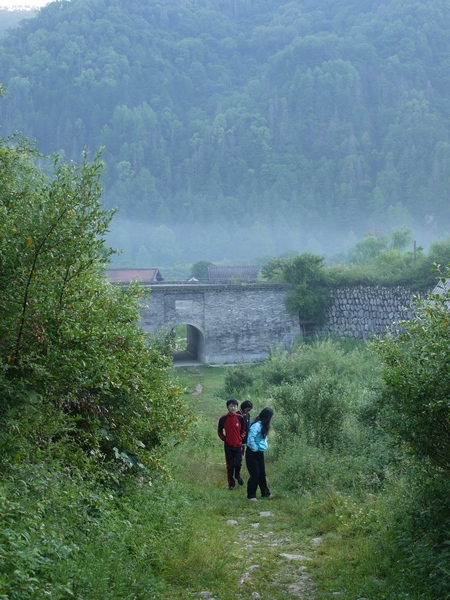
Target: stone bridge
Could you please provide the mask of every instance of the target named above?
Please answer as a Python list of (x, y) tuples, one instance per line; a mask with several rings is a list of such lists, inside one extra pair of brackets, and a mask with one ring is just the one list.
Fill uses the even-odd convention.
[(267, 357), (271, 348), (278, 346), (285, 348), (291, 347), (297, 334), (301, 331), (298, 317), (290, 315), (285, 308), (285, 297), (291, 287), (286, 285), (253, 283), (235, 285), (231, 284), (160, 284), (151, 285), (151, 296), (149, 302), (141, 311), (141, 329), (151, 333), (169, 331), (178, 325), (186, 325), (187, 335), (187, 351), (190, 358), (206, 364), (221, 364), (261, 360)]

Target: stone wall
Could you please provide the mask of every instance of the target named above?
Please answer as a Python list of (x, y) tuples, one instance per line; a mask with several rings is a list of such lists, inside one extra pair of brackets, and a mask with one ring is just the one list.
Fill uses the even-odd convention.
[[(288, 349), (301, 330), (298, 316), (288, 314), (285, 305), (285, 299), (292, 286), (259, 283), (243, 285), (197, 284), (158, 284), (151, 287), (151, 299), (141, 311), (141, 327), (148, 332), (156, 332), (183, 324), (187, 325), (188, 351), (200, 361), (209, 364), (248, 362), (266, 358), (273, 347), (278, 346)], [(331, 289), (325, 326), (314, 333), (367, 340), (374, 334), (383, 335), (388, 331), (396, 333), (399, 321), (411, 318), (413, 312), (411, 291), (401, 287), (365, 286)]]
[(336, 335), (342, 337), (351, 337), (357, 339), (367, 339), (374, 334), (385, 335), (387, 331), (394, 333), (398, 331), (398, 321), (410, 319), (413, 314), (412, 298), (414, 294), (408, 289), (398, 286), (394, 287), (372, 286), (355, 286), (357, 287), (337, 288), (331, 289), (325, 324), (317, 333), (328, 335)]
[(151, 300), (141, 311), (141, 327), (148, 332), (156, 332), (164, 328), (169, 329), (177, 325), (184, 324), (188, 325), (188, 342), (190, 351), (195, 352), (200, 361), (209, 364), (248, 362), (266, 358), (272, 348), (278, 345), (287, 348), (291, 346), (300, 329), (298, 317), (288, 314), (285, 305), (285, 295), (292, 288), (286, 285), (264, 284), (231, 285), (197, 284), (193, 285), (173, 284), (159, 284), (151, 287)]

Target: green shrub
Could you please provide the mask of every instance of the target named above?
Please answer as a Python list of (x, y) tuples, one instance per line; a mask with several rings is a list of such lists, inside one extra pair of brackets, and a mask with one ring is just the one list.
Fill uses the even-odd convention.
[(338, 382), (334, 376), (322, 369), (306, 378), (302, 383), (294, 385), (285, 385), (274, 389), (273, 393), (275, 410), (282, 416), (284, 429), (287, 435), (302, 436), (310, 446), (329, 448), (334, 447), (341, 436), (346, 408), (345, 401), (345, 388)]
[(39, 600), (45, 597), (69, 598), (71, 594), (71, 588), (70, 583), (67, 579), (59, 580), (55, 578), (53, 570), (58, 563), (65, 561), (70, 554), (76, 552), (77, 548), (75, 544), (50, 527), (48, 523), (43, 521), (43, 505), (42, 500), (14, 501), (7, 499), (5, 493), (0, 490), (0, 513), (2, 517), (2, 526), (0, 530), (0, 552), (2, 566), (0, 576), (0, 598), (11, 600)]
[(15, 600), (40, 600), (46, 597), (68, 600), (72, 598), (88, 598), (92, 600), (115, 600), (133, 595), (137, 597), (171, 597), (170, 587), (177, 584), (174, 574), (172, 582), (167, 574), (172, 564), (183, 560), (192, 540), (191, 519), (186, 515), (191, 509), (176, 484), (156, 481), (151, 488), (145, 479), (129, 478), (126, 485), (116, 488), (90, 482), (79, 472), (63, 470), (55, 460), (46, 464), (37, 462), (27, 465), (10, 465), (4, 472), (0, 487), (0, 513), (3, 517), (0, 532), (1, 571), (0, 576), (0, 598)]
[[(407, 499), (403, 504), (397, 526), (399, 544), (408, 554), (416, 572), (428, 577), (431, 585), (434, 578), (442, 586), (444, 580), (448, 594), (450, 578), (448, 568), (450, 529), (450, 488), (448, 483), (450, 471), (450, 403), (450, 357), (448, 340), (450, 329), (449, 304), (450, 294), (440, 295), (430, 295), (426, 301), (418, 304), (416, 317), (404, 324), (404, 334), (397, 338), (387, 338), (376, 342), (375, 347), (383, 361), (383, 375), (384, 385), (380, 403), (382, 411), (383, 425), (394, 440), (399, 451), (404, 453), (403, 461), (409, 492)], [(436, 593), (436, 598), (446, 598), (441, 587)]]
[(208, 280), (209, 276), (208, 271), (208, 266), (214, 266), (214, 263), (206, 260), (202, 260), (195, 263), (191, 266), (191, 276), (199, 280)]
[(274, 258), (261, 268), (261, 276), (268, 281), (293, 284), (293, 288), (286, 298), (286, 306), (289, 312), (299, 315), (300, 322), (304, 324), (323, 324), (325, 317), (325, 313), (328, 296), (327, 282), (323, 266), (324, 258), (314, 254), (306, 252), (291, 258)]
[(412, 455), (430, 462), (448, 476), (450, 472), (450, 433), (448, 425), (450, 418), (450, 405), (448, 401), (450, 390), (450, 354), (448, 350), (450, 323), (447, 297), (432, 297), (418, 309), (417, 317), (404, 324), (405, 333), (397, 339), (387, 338), (376, 342), (375, 346), (384, 363), (383, 377), (384, 383), (382, 406), (387, 425), (400, 446), (408, 450)]
[(250, 369), (242, 365), (238, 365), (227, 369), (224, 381), (224, 390), (226, 395), (230, 397), (234, 395), (238, 395), (253, 385), (254, 381), (254, 377)]
[(367, 449), (360, 452), (343, 451), (342, 447), (335, 450), (324, 449), (309, 445), (304, 438), (291, 438), (287, 437), (283, 440), (277, 440), (276, 457), (277, 463), (275, 487), (290, 492), (302, 493), (333, 489), (343, 492), (351, 491), (356, 494), (378, 492), (382, 487), (385, 481), (379, 475), (380, 471), (378, 462), (375, 466)]
[(329, 485), (330, 477), (336, 468), (330, 464), (329, 457), (321, 449), (309, 446), (302, 438), (295, 439), (287, 437), (277, 444), (276, 461), (277, 459), (276, 481), (275, 485), (278, 489), (282, 489), (291, 492), (303, 493)]
[(395, 551), (404, 557), (404, 564), (409, 565), (405, 572), (406, 578), (411, 588), (421, 589), (424, 581), (431, 596), (435, 600), (448, 598), (450, 594), (450, 485), (448, 480), (436, 473), (436, 477), (430, 477), (429, 471), (419, 462), (404, 463), (405, 476), (402, 487), (398, 487), (396, 494), (396, 502), (391, 508), (391, 528)]
[(450, 264), (450, 238), (432, 241), (427, 255), (421, 246), (413, 247), (411, 232), (406, 228), (396, 230), (389, 236), (379, 238), (370, 235), (365, 237), (350, 250), (347, 262), (342, 262), (328, 265), (325, 269), (326, 280), (329, 285), (338, 286), (377, 285), (396, 286), (400, 285), (418, 292), (430, 290), (435, 286), (438, 280), (438, 275), (435, 264), (440, 265), (443, 269)]
[(350, 346), (350, 351), (345, 350), (347, 343), (329, 339), (299, 344), (291, 353), (278, 349), (274, 350), (267, 361), (261, 366), (258, 372), (265, 385), (277, 385), (287, 382), (300, 382), (310, 375), (323, 368), (340, 380), (346, 378), (358, 385), (368, 386), (374, 384), (378, 377), (380, 363), (375, 355), (364, 348)]
[(374, 491), (384, 484), (388, 471), (398, 458), (391, 440), (380, 427), (379, 389), (380, 385), (380, 363), (375, 355), (360, 345), (349, 345), (349, 351), (345, 350), (346, 344), (331, 340), (320, 340), (309, 344), (303, 344), (291, 354), (276, 352), (260, 370), (267, 381), (271, 381), (270, 393), (273, 398), (276, 415), (274, 427), (277, 434), (274, 452), (289, 489), (306, 489), (323, 485), (332, 485), (339, 489), (354, 489)]
[[(55, 418), (62, 431), (55, 430), (52, 441), (69, 440), (85, 452), (88, 458), (94, 456), (109, 468), (113, 462), (121, 472), (124, 461), (135, 467), (142, 464), (153, 467), (158, 466), (165, 447), (175, 434), (178, 438), (187, 432), (191, 416), (181, 397), (181, 391), (172, 381), (172, 350), (167, 339), (150, 337), (138, 326), (145, 290), (138, 285), (118, 286), (110, 284), (105, 273), (112, 251), (104, 246), (105, 236), (114, 212), (102, 209), (100, 179), (102, 164), (98, 155), (90, 164), (85, 157), (81, 166), (62, 164), (55, 155), (52, 166), (25, 140), (18, 136), (13, 140), (0, 140), (0, 304), (3, 308), (0, 323), (0, 346), (2, 413), (17, 407), (26, 410), (27, 404), (40, 403), (45, 414), (50, 403), (60, 415)], [(36, 426), (35, 445), (42, 445)], [(38, 158), (45, 167), (40, 168), (32, 161)], [(53, 169), (52, 177), (43, 170)]]

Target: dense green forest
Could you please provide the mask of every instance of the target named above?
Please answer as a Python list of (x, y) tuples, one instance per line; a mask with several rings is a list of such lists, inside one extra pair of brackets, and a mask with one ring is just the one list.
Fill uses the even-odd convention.
[(371, 0), (246, 0), (164, 0), (62, 0), (50, 4), (5, 37), (0, 48), (0, 78), (7, 92), (0, 106), (0, 118), (5, 136), (17, 130), (36, 140), (44, 153), (60, 152), (67, 160), (78, 160), (84, 148), (93, 153), (104, 146), (103, 202), (106, 208), (120, 207), (112, 223), (111, 244), (125, 250), (121, 263), (139, 266), (167, 266), (202, 260), (253, 260), (263, 255), (276, 256), (290, 250), (332, 254), (348, 250), (367, 231), (387, 234), (396, 226), (410, 226), (420, 245), (443, 236), (450, 223), (450, 164), (449, 115), (450, 5), (444, 0), (395, 0), (386, 4)]

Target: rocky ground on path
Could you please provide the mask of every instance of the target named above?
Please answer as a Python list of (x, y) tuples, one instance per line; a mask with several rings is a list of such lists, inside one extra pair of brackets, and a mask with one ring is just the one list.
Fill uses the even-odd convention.
[[(278, 519), (276, 501), (271, 501), (270, 509), (252, 511), (248, 516), (231, 517), (224, 520), (223, 527), (235, 527), (239, 529), (238, 540), (233, 543), (241, 545), (244, 550), (245, 559), (241, 563), (237, 577), (239, 588), (238, 600), (274, 600), (281, 598), (315, 600), (315, 587), (308, 568), (308, 564), (322, 542), (322, 538), (301, 539), (297, 531), (294, 537)], [(198, 597), (210, 600), (220, 600), (220, 595), (206, 590), (199, 593)]]

